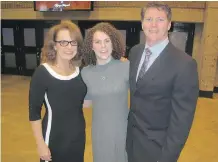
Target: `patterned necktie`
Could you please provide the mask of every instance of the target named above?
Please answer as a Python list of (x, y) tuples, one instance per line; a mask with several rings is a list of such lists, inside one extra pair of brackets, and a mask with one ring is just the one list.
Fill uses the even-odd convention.
[(150, 57), (152, 53), (149, 49), (150, 48), (146, 48), (145, 51), (145, 58), (140, 70), (138, 75), (137, 82), (140, 80), (141, 80), (145, 73), (146, 72), (149, 60)]

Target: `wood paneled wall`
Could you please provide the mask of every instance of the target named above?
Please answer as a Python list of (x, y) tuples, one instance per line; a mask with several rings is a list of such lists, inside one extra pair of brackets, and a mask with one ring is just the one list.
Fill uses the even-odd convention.
[[(136, 2), (126, 1), (108, 1), (110, 2), (102, 1), (95, 1), (94, 4), (94, 8), (103, 8), (120, 7), (135, 7), (140, 8), (145, 5), (150, 2), (148, 1), (140, 1)], [(175, 8), (181, 8), (204, 9), (206, 5), (206, 3), (202, 1), (198, 2), (197, 1), (195, 2), (192, 1), (188, 2), (182, 1), (184, 2), (171, 1), (167, 1), (169, 2), (158, 2), (161, 3), (165, 3), (169, 5), (170, 7)], [(33, 8), (33, 2), (17, 1), (12, 1), (10, 2), (1, 2), (1, 8), (3, 9), (7, 9), (18, 8), (16, 9), (23, 8)]]
[[(218, 86), (218, 34), (217, 30), (218, 24), (218, 2), (193, 1), (181, 2), (173, 1), (168, 2), (158, 2), (168, 4), (172, 9), (173, 16), (172, 17), (172, 21), (181, 22), (189, 22), (196, 23), (196, 28), (194, 41), (193, 56), (198, 62), (198, 67), (200, 82), (200, 89), (203, 91), (212, 91), (214, 86)], [(111, 2), (101, 1), (94, 1), (94, 10), (89, 12), (90, 11), (74, 11), (53, 13), (49, 13), (38, 12), (34, 11), (33, 6), (33, 2), (25, 2), (17, 1), (15, 2), (1, 2), (2, 14), (2, 19), (26, 19), (24, 20), (33, 19), (53, 20), (64, 19), (70, 19), (75, 21), (80, 20), (108, 20), (131, 21), (140, 21), (140, 13), (141, 7), (145, 6), (149, 2), (129, 2), (125, 1), (119, 2), (109, 1)]]
[[(17, 1), (15, 2), (1, 2), (2, 8), (2, 19), (59, 19), (63, 19), (63, 18), (75, 20), (113, 20), (136, 21), (140, 21), (140, 15), (141, 7), (145, 6), (149, 2), (116, 2), (112, 1), (108, 2), (104, 1), (94, 1), (94, 11), (72, 11), (59, 13), (61, 12), (55, 13), (48, 13), (38, 12), (34, 11), (33, 6), (33, 2), (25, 2)], [(159, 2), (162, 3), (166, 3), (172, 8), (173, 16), (171, 20), (181, 22), (203, 22), (203, 11), (205, 7), (205, 2), (176, 2), (170, 1), (172, 2)]]

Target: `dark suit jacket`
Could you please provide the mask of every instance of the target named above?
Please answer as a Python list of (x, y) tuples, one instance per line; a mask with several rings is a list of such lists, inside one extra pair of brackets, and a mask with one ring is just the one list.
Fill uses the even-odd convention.
[(196, 61), (189, 56), (172, 45), (172, 43), (169, 43), (158, 57), (147, 71), (143, 78), (136, 84), (136, 76), (138, 67), (145, 45), (140, 44), (133, 47), (130, 51), (129, 57), (130, 63), (130, 110), (128, 119), (127, 140), (127, 150), (129, 162), (176, 162), (187, 139), (193, 120), (198, 96), (199, 90), (197, 67)]

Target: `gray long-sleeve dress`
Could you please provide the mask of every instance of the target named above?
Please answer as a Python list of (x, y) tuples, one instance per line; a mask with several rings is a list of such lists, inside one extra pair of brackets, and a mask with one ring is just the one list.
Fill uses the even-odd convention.
[(127, 125), (128, 107), (128, 99), (129, 77), (129, 61), (123, 62), (116, 60), (112, 59), (110, 62), (104, 65), (88, 66), (84, 68), (81, 73), (84, 81), (87, 86), (87, 98), (92, 100), (93, 107), (92, 126), (92, 134), (93, 156), (93, 162), (127, 162), (127, 156), (125, 148), (126, 138)]

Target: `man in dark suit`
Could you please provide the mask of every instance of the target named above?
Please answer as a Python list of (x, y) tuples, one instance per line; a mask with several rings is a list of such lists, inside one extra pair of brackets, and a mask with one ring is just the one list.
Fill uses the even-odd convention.
[(128, 155), (128, 162), (176, 162), (178, 159), (188, 137), (194, 116), (199, 90), (197, 67), (196, 61), (188, 55), (175, 47), (168, 39), (168, 31), (171, 26), (171, 9), (166, 5), (153, 3), (147, 5), (147, 7), (142, 9), (141, 15), (142, 25), (146, 40), (146, 43), (137, 45), (132, 48), (129, 55), (130, 65), (130, 110), (128, 118), (127, 139), (126, 147)]

